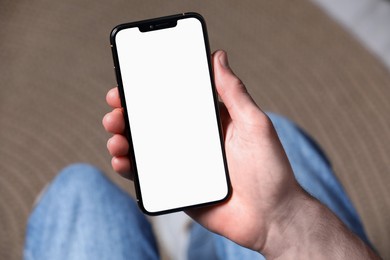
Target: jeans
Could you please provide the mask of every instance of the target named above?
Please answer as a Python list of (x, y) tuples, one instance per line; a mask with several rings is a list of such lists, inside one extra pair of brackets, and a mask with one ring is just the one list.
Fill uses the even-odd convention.
[[(24, 254), (24, 259), (159, 259), (156, 242), (150, 224), (140, 211), (132, 198), (106, 178), (104, 174), (92, 166), (85, 164), (74, 164), (62, 170), (48, 188), (33, 211), (28, 221)], [(302, 187), (328, 207), (354, 232), (364, 241), (368, 243), (362, 224), (355, 210), (345, 192), (332, 171), (330, 163), (323, 153), (313, 140), (292, 122), (280, 116), (273, 114), (268, 114), (274, 125), (292, 166), (296, 178)], [(212, 233), (197, 224), (191, 227), (188, 254), (188, 259), (264, 259), (264, 257), (256, 252), (242, 247), (223, 237)]]

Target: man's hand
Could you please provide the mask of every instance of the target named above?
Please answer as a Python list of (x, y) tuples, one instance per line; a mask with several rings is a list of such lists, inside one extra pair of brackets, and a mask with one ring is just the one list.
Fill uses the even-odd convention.
[[(291, 168), (270, 120), (256, 105), (241, 82), (233, 73), (229, 67), (226, 53), (220, 51), (213, 54), (213, 62), (216, 87), (219, 95), (224, 104), (221, 108), (221, 115), (224, 131), (226, 153), (233, 191), (232, 195), (228, 201), (220, 205), (189, 211), (188, 214), (207, 228), (245, 246), (259, 251), (264, 246), (268, 223), (284, 209), (299, 188), (294, 179)], [(130, 169), (131, 163), (127, 155), (129, 148), (128, 143), (123, 135), (124, 129), (123, 117), (117, 89), (109, 90), (106, 101), (115, 109), (104, 117), (103, 123), (107, 131), (115, 134), (109, 140), (107, 146), (112, 156), (112, 167), (118, 172), (126, 176), (131, 176)]]

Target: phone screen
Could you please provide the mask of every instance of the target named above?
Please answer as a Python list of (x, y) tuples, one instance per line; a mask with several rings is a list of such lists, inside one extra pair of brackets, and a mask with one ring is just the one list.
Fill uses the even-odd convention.
[(213, 89), (204, 23), (199, 17), (182, 15), (167, 21), (173, 20), (172, 26), (162, 29), (142, 31), (143, 26), (151, 26), (147, 23), (142, 23), (118, 30), (114, 36), (120, 79), (120, 85), (127, 117), (133, 155), (133, 165), (136, 171), (140, 207), (149, 214), (180, 209), (196, 205), (201, 205), (225, 199), (229, 195), (228, 174), (224, 153), (216, 100)]

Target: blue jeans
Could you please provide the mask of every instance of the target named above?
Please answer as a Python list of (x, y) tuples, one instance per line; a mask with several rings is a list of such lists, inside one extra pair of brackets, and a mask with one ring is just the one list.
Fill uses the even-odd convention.
[[(150, 225), (145, 217), (139, 210), (133, 199), (106, 178), (104, 174), (94, 167), (84, 164), (75, 164), (64, 169), (51, 184), (33, 211), (28, 222), (24, 255), (25, 259), (158, 259), (159, 257), (155, 239)], [(368, 243), (361, 221), (342, 187), (334, 175), (329, 162), (317, 145), (300, 129), (296, 125), (284, 118), (273, 114), (269, 114), (284, 147), (298, 181), (305, 190), (325, 204), (354, 232), (361, 238)], [(242, 247), (221, 236), (211, 233), (196, 223), (191, 230), (188, 252), (188, 259), (264, 259), (258, 253)]]

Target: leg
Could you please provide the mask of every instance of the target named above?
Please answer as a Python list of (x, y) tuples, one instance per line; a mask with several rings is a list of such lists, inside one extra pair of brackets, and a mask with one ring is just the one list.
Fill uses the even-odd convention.
[(190, 238), (188, 252), (188, 259), (191, 260), (203, 259), (214, 260), (233, 260), (238, 259), (243, 260), (247, 259), (253, 260), (255, 259), (260, 260), (265, 259), (262, 255), (252, 250), (243, 247), (238, 245), (231, 241), (219, 235), (213, 233), (204, 228), (200, 225), (198, 223), (194, 223), (190, 233)]
[(151, 227), (132, 199), (107, 179), (99, 170), (88, 165), (78, 164), (66, 168), (58, 175), (43, 196), (31, 215), (28, 222), (24, 256), (28, 259), (158, 259), (158, 253)]
[[(290, 121), (280, 116), (270, 113), (269, 116), (273, 123), (292, 166), (296, 179), (305, 190), (315, 197), (329, 208), (354, 232), (364, 241), (369, 244), (366, 234), (359, 218), (355, 210), (341, 185), (333, 173), (329, 162), (321, 150), (310, 137), (294, 124)], [(196, 223), (191, 231), (190, 238), (189, 259), (203, 259), (207, 254), (214, 257), (210, 259), (263, 259), (263, 257), (248, 249), (241, 247), (226, 239), (218, 235), (213, 234)]]

